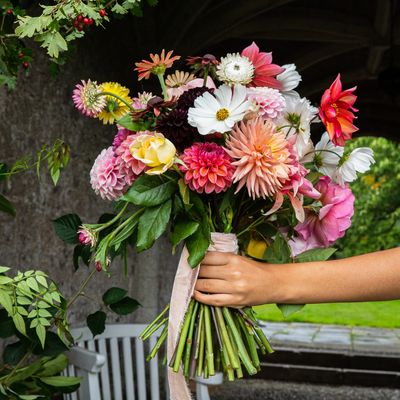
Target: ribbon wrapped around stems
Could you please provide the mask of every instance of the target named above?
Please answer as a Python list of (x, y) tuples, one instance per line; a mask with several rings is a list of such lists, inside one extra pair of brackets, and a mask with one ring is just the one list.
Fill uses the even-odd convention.
[[(195, 285), (199, 271), (199, 266), (195, 268), (191, 268), (187, 260), (189, 255), (186, 246), (182, 252), (175, 277), (170, 304), (168, 332), (167, 353), (168, 361), (172, 358), (180, 332), (181, 326), (183, 320), (191, 298), (193, 294)], [(168, 379), (170, 391), (170, 400), (189, 400), (192, 398), (181, 367), (178, 373), (173, 372), (171, 368), (168, 368)], [(211, 235), (211, 244), (208, 250), (213, 251), (238, 253), (238, 248), (237, 238), (235, 234), (229, 234), (214, 232)]]

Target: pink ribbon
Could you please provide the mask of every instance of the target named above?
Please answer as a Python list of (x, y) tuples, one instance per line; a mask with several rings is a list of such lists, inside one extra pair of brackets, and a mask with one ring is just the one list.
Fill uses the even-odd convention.
[[(193, 294), (195, 285), (199, 271), (199, 267), (191, 268), (187, 261), (189, 253), (184, 246), (178, 266), (174, 281), (170, 304), (167, 351), (168, 360), (171, 360), (178, 338), (183, 320), (191, 298)], [(168, 379), (170, 391), (170, 400), (191, 400), (191, 394), (189, 389), (181, 367), (178, 373), (173, 372), (172, 368), (168, 368)], [(237, 253), (238, 249), (237, 239), (235, 234), (227, 234), (215, 232), (211, 234), (211, 244), (208, 249), (208, 251), (228, 252)]]

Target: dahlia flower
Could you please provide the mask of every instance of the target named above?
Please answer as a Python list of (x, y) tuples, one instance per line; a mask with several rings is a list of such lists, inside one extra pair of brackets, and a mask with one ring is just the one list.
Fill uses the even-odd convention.
[(200, 96), (207, 92), (212, 93), (213, 93), (213, 90), (205, 86), (201, 85), (200, 86), (191, 88), (186, 91), (178, 98), (176, 108), (181, 109), (187, 111), (192, 107), (194, 106), (194, 101)]
[(128, 185), (131, 185), (138, 175), (143, 172), (146, 167), (146, 165), (132, 156), (130, 149), (131, 146), (138, 136), (145, 134), (149, 134), (151, 132), (145, 131), (136, 133), (131, 132), (125, 139), (115, 150), (115, 155), (120, 158), (120, 166), (125, 175), (126, 179)]
[(320, 141), (316, 144), (314, 152), (314, 160), (315, 165), (319, 172), (332, 178), (334, 175), (344, 152), (344, 148), (340, 146), (337, 146), (331, 141), (327, 132), (325, 132), (322, 136)]
[(305, 98), (287, 97), (286, 100), (286, 105), (285, 109), (279, 118), (275, 122), (279, 130), (285, 133), (287, 138), (296, 135), (296, 141), (295, 148), (300, 158), (306, 153), (304, 151), (310, 140), (310, 124), (315, 118), (318, 112), (318, 109), (312, 106), (309, 100)]
[(258, 115), (264, 119), (269, 119), (274, 120), (279, 117), (280, 117), (286, 106), (285, 100), (278, 90), (266, 87), (256, 87), (252, 88), (247, 88), (247, 98), (253, 105), (253, 110), (257, 112)]
[(315, 248), (327, 247), (331, 245), (338, 239), (344, 236), (345, 232), (351, 226), (351, 218), (354, 212), (354, 195), (347, 185), (343, 187), (332, 182), (328, 176), (322, 176), (315, 187), (321, 194), (319, 200), (322, 204), (322, 208), (317, 212), (310, 209), (306, 211), (306, 217), (304, 222), (299, 224), (294, 228), (299, 236), (293, 239), (289, 242), (292, 249), (293, 256), (307, 250)]
[(82, 225), (79, 229), (77, 233), (79, 242), (83, 245), (90, 245), (91, 247), (95, 247), (97, 242), (97, 233), (91, 229), (86, 226)]
[(132, 101), (133, 101), (132, 106), (135, 110), (142, 110), (146, 109), (148, 103), (150, 99), (154, 97), (154, 95), (150, 92), (145, 92), (145, 91), (141, 93), (138, 93), (138, 96), (133, 98)]
[(370, 168), (375, 162), (373, 155), (373, 150), (367, 147), (355, 148), (349, 155), (344, 155), (342, 159), (339, 163), (339, 166), (333, 175), (333, 180), (339, 184), (343, 186), (347, 182), (352, 182), (357, 179), (357, 172), (363, 173), (367, 172)]
[(282, 86), (281, 89), (282, 94), (286, 97), (298, 97), (298, 93), (294, 89), (298, 86), (302, 79), (296, 68), (296, 64), (286, 64), (281, 67), (284, 68), (284, 72), (277, 75), (277, 80), (280, 81)]
[(149, 78), (151, 74), (159, 75), (164, 73), (166, 69), (171, 67), (175, 61), (180, 59), (180, 56), (172, 56), (173, 51), (172, 50), (165, 54), (165, 50), (163, 49), (160, 55), (156, 54), (150, 54), (151, 61), (143, 60), (134, 64), (136, 65), (135, 71), (139, 72), (138, 80), (147, 79)]
[(113, 148), (115, 152), (116, 148), (120, 146), (121, 144), (127, 137), (128, 136), (135, 133), (135, 132), (129, 130), (123, 127), (119, 128), (113, 140)]
[(184, 151), (181, 158), (185, 165), (180, 165), (181, 172), (184, 172), (184, 180), (191, 190), (196, 191), (200, 194), (204, 192), (208, 194), (213, 192), (218, 193), (225, 191), (232, 185), (232, 177), (235, 169), (232, 165), (232, 160), (223, 147), (211, 142), (205, 143), (195, 143)]
[(245, 114), (249, 109), (250, 103), (246, 98), (246, 88), (240, 84), (232, 87), (223, 85), (214, 91), (213, 96), (208, 92), (197, 98), (194, 102), (194, 108), (189, 108), (188, 115), (188, 120), (189, 124), (197, 128), (200, 134), (205, 135), (216, 132), (226, 132), (232, 129), (233, 125), (237, 122), (242, 120)]
[[(129, 96), (129, 90), (118, 83), (112, 82), (106, 82), (101, 85), (101, 91), (108, 94), (101, 97), (105, 97), (106, 104), (102, 111), (98, 114), (98, 118), (105, 124), (113, 124), (115, 120), (120, 118), (129, 112), (130, 108), (128, 105), (132, 103), (132, 100)], [(111, 94), (116, 95), (124, 101), (122, 101)]]
[(104, 97), (99, 95), (102, 92), (101, 87), (97, 82), (89, 80), (87, 81), (82, 80), (81, 84), (77, 84), (73, 92), (72, 98), (76, 108), (84, 115), (90, 117), (97, 117), (100, 112), (102, 111), (106, 104), (106, 101)]
[(259, 47), (253, 41), (252, 44), (244, 49), (240, 55), (247, 57), (252, 63), (254, 67), (254, 74), (253, 78), (249, 84), (249, 86), (265, 86), (270, 87), (276, 89), (282, 89), (282, 83), (276, 79), (276, 76), (284, 72), (284, 68), (272, 63), (272, 53), (259, 52)]
[(227, 153), (235, 160), (232, 164), (237, 168), (233, 176), (234, 182), (238, 182), (237, 192), (244, 186), (246, 186), (250, 197), (254, 198), (273, 196), (278, 193), (289, 178), (292, 168), (293, 160), (290, 152), (289, 145), (284, 133), (276, 131), (275, 126), (272, 122), (259, 118), (242, 122), (233, 128), (226, 143)]
[(217, 69), (216, 73), (219, 79), (223, 82), (229, 85), (240, 84), (246, 85), (251, 82), (254, 74), (254, 67), (251, 61), (246, 56), (242, 56), (238, 53), (229, 53), (224, 57), (222, 57)]
[(96, 194), (100, 195), (103, 199), (114, 200), (122, 196), (125, 192), (128, 186), (123, 172), (120, 167), (120, 161), (114, 154), (112, 146), (108, 147), (110, 148), (105, 149), (98, 155), (90, 172), (90, 179), (92, 187)]
[(357, 110), (353, 106), (357, 98), (353, 93), (356, 89), (355, 87), (342, 91), (342, 84), (340, 78), (340, 73), (337, 77), (330, 87), (330, 88), (325, 91), (322, 97), (319, 112), (320, 117), (326, 128), (333, 143), (339, 146), (344, 146), (345, 142), (351, 138), (353, 133), (359, 129), (353, 125), (353, 120), (356, 118), (352, 111), (356, 112)]

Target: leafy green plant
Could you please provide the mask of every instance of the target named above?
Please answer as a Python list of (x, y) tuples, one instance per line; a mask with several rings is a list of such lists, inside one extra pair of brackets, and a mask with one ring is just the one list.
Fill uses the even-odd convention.
[[(35, 158), (28, 156), (22, 158), (18, 160), (8, 169), (6, 165), (0, 162), (0, 182), (17, 174), (33, 169), (35, 169), (39, 179), (40, 177), (42, 164), (47, 163), (48, 171), (55, 186), (58, 182), (62, 169), (66, 168), (69, 162), (70, 156), (70, 146), (60, 139), (59, 139), (51, 146), (45, 145), (37, 153)], [(0, 212), (4, 212), (12, 216), (15, 216), (16, 212), (14, 205), (6, 198), (6, 196), (0, 193)]]
[(352, 190), (356, 198), (355, 207), (355, 213), (352, 219), (352, 226), (346, 233), (345, 237), (337, 243), (338, 250), (336, 257), (345, 257), (400, 246), (400, 145), (384, 138), (372, 137), (361, 137), (353, 140), (349, 145), (349, 151), (357, 147), (365, 146), (373, 148), (376, 162), (372, 167), (368, 174), (361, 177), (356, 181), (350, 184)]
[[(0, 86), (5, 84), (10, 88), (14, 88), (16, 84), (16, 76), (20, 68), (28, 70), (32, 61), (31, 50), (27, 48), (22, 39), (32, 38), (44, 48), (55, 66), (65, 64), (66, 56), (75, 41), (84, 37), (87, 31), (96, 27), (104, 28), (113, 16), (119, 18), (124, 15), (129, 14), (140, 17), (143, 15), (141, 0), (57, 0), (48, 5), (40, 5), (41, 11), (39, 15), (27, 15), (33, 2), (20, 1), (0, 0)], [(157, 4), (157, 0), (146, 0), (151, 7)]]

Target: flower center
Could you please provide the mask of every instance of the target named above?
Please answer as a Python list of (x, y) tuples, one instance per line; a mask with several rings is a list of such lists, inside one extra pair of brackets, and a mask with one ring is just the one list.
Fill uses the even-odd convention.
[(226, 108), (222, 108), (218, 110), (216, 114), (216, 117), (218, 121), (223, 121), (229, 117), (229, 110), (226, 109)]

